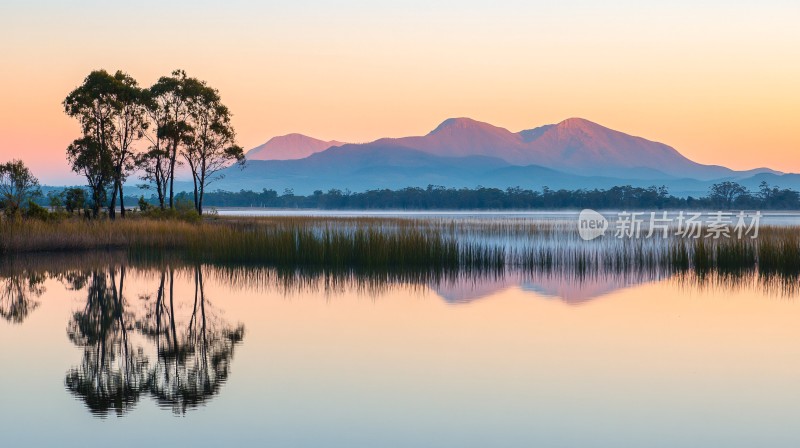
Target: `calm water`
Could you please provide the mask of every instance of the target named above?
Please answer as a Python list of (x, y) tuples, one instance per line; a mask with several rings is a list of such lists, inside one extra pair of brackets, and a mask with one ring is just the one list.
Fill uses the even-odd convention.
[(107, 256), (74, 259), (46, 257), (7, 266), (0, 276), (0, 359), (2, 370), (0, 413), (4, 446), (84, 446), (90, 442), (129, 446), (153, 445), (232, 446), (239, 444), (310, 447), (661, 446), (792, 447), (800, 445), (800, 387), (800, 303), (791, 285), (766, 282), (751, 275), (736, 279), (647, 275), (583, 276), (513, 273), (441, 278), (305, 274), (250, 268), (148, 264), (139, 266)]
[[(282, 217), (286, 216), (305, 217), (375, 217), (384, 218), (391, 217), (424, 219), (429, 218), (455, 220), (493, 220), (504, 219), (527, 220), (534, 222), (549, 221), (563, 221), (571, 223), (576, 222), (580, 211), (576, 210), (499, 211), (435, 211), (381, 210), (335, 210), (301, 209), (235, 208), (219, 208), (215, 211), (221, 216), (266, 217)], [(762, 211), (761, 225), (800, 226), (800, 211)], [(709, 220), (709, 215), (715, 210), (701, 211), (686, 210), (686, 214), (701, 212), (703, 220)], [(602, 214), (611, 219), (617, 215), (618, 210), (602, 210)], [(668, 218), (672, 219), (677, 216), (678, 211), (668, 211)], [(646, 217), (652, 211), (660, 214), (659, 210), (646, 210)], [(754, 210), (746, 212), (752, 214)]]

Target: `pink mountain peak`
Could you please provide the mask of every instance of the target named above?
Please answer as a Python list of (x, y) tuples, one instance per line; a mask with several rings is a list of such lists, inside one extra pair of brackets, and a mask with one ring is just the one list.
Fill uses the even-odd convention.
[(579, 128), (596, 127), (600, 128), (609, 129), (603, 126), (589, 120), (583, 118), (577, 117), (570, 117), (558, 123), (558, 126)]
[(597, 123), (581, 118), (569, 118), (553, 126), (558, 131), (563, 134), (569, 134), (573, 136), (578, 136), (583, 138), (604, 140), (627, 139), (635, 139), (642, 142), (655, 143), (651, 141), (603, 126)]
[(503, 128), (495, 126), (491, 124), (464, 117), (460, 117), (456, 118), (448, 118), (427, 135), (433, 135), (444, 132), (449, 132), (451, 133), (465, 131), (473, 131), (495, 133), (510, 133), (509, 131)]
[(340, 146), (345, 144), (337, 141), (325, 141), (306, 136), (298, 133), (292, 133), (286, 135), (273, 137), (265, 143), (249, 151), (246, 156), (251, 160), (286, 160), (301, 159), (334, 146)]

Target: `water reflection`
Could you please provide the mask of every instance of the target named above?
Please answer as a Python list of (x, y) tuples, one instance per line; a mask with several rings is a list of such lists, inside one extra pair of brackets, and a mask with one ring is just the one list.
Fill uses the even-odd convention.
[(148, 377), (149, 390), (161, 406), (170, 407), (177, 415), (202, 404), (219, 392), (221, 386), (227, 379), (235, 345), (242, 341), (244, 334), (244, 326), (232, 327), (217, 316), (206, 298), (202, 268), (197, 265), (194, 269), (194, 295), (188, 322), (181, 322), (176, 309), (174, 293), (175, 272), (171, 268), (167, 285), (167, 273), (162, 271), (155, 299), (143, 298), (146, 304), (146, 313), (137, 323), (137, 328), (155, 343), (157, 356), (156, 361)]
[(74, 313), (67, 329), (68, 338), (76, 345), (84, 349), (81, 363), (67, 372), (65, 382), (67, 389), (83, 400), (91, 413), (100, 416), (105, 416), (112, 412), (120, 417), (138, 402), (141, 394), (148, 388), (147, 377), (148, 361), (141, 347), (132, 347), (128, 333), (133, 330), (132, 322), (134, 318), (123, 295), (126, 269), (122, 267), (118, 272), (93, 272), (72, 277), (77, 284), (88, 282), (86, 304), (83, 309)]
[(741, 270), (706, 270), (610, 269), (606, 270), (566, 269), (499, 269), (433, 272), (429, 271), (371, 271), (298, 269), (290, 270), (253, 266), (212, 266), (208, 270), (214, 281), (235, 289), (242, 289), (262, 292), (271, 291), (287, 296), (308, 292), (320, 293), (328, 297), (349, 293), (354, 293), (378, 297), (392, 290), (403, 289), (413, 292), (432, 291), (445, 302), (455, 305), (467, 304), (493, 296), (502, 291), (514, 288), (529, 292), (534, 296), (552, 298), (570, 305), (582, 305), (628, 288), (656, 282), (667, 281), (694, 288), (718, 288), (760, 290), (774, 296), (792, 297), (800, 294), (798, 276), (759, 272), (753, 269)]
[(0, 278), (0, 317), (11, 323), (20, 324), (39, 306), (39, 302), (35, 300), (44, 293), (43, 283), (45, 279), (44, 275), (24, 271), (7, 277)]
[[(162, 406), (179, 415), (203, 404), (217, 394), (228, 377), (235, 346), (244, 339), (244, 325), (233, 326), (220, 317), (206, 297), (202, 267), (193, 267), (194, 291), (192, 298), (175, 298), (175, 270), (171, 267), (161, 270), (155, 296), (143, 295), (136, 306), (131, 306), (125, 295), (126, 266), (105, 271), (71, 272), (61, 278), (75, 289), (86, 289), (86, 305), (74, 313), (66, 329), (69, 340), (84, 350), (81, 363), (68, 371), (65, 377), (66, 388), (85, 403), (91, 413), (102, 418), (110, 414), (121, 416), (134, 407), (143, 395), (150, 395)], [(179, 309), (181, 303), (191, 302), (188, 315)], [(141, 335), (142, 346), (131, 343), (135, 334)]]
[(48, 280), (60, 281), (67, 289), (80, 293), (80, 304), (70, 314), (66, 331), (69, 342), (80, 349), (80, 359), (62, 376), (66, 390), (84, 404), (89, 413), (100, 418), (128, 415), (141, 401), (152, 400), (179, 416), (206, 404), (220, 393), (231, 375), (234, 353), (245, 337), (245, 326), (225, 319), (223, 310), (208, 297), (206, 284), (223, 285), (227, 291), (249, 290), (261, 293), (274, 292), (282, 296), (318, 291), (327, 297), (339, 294), (364, 294), (374, 299), (385, 293), (403, 289), (433, 295), (449, 304), (461, 306), (490, 298), (505, 290), (516, 289), (535, 298), (548, 297), (574, 306), (598, 300), (617, 291), (646, 283), (669, 282), (693, 290), (709, 289), (738, 291), (748, 289), (775, 296), (795, 297), (799, 294), (797, 277), (764, 273), (752, 269), (727, 271), (702, 270), (664, 271), (648, 269), (615, 270), (555, 269), (495, 269), (460, 271), (429, 271), (402, 269), (372, 271), (311, 269), (279, 269), (262, 266), (201, 265), (172, 260), (153, 262), (134, 261), (123, 255), (104, 254), (98, 257), (63, 258), (45, 257), (17, 260), (13, 266), (0, 266), (0, 316), (10, 323), (21, 324), (36, 310)]

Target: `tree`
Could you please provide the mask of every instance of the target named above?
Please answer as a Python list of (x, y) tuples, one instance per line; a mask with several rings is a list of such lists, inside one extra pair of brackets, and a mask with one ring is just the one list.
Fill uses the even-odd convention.
[(144, 135), (150, 144), (147, 150), (137, 158), (137, 166), (142, 172), (141, 179), (153, 183), (155, 187), (160, 208), (164, 210), (166, 206), (166, 200), (170, 179), (170, 139), (170, 123), (172, 119), (171, 108), (167, 107), (166, 95), (161, 88), (143, 90), (142, 99), (148, 118), (152, 125)]
[(766, 181), (761, 181), (759, 185), (759, 189), (758, 198), (765, 204), (769, 203), (772, 198), (774, 191), (777, 192), (777, 188), (773, 190)]
[(8, 216), (16, 216), (20, 211), (21, 207), (31, 199), (40, 194), (39, 183), (22, 161), (18, 160), (13, 160), (0, 165), (0, 200), (2, 200), (2, 207)]
[(63, 197), (63, 205), (67, 212), (71, 214), (77, 211), (83, 210), (86, 204), (86, 193), (84, 189), (79, 187), (71, 187), (64, 190), (61, 194)]
[[(150, 182), (155, 186), (159, 206), (163, 211), (166, 207), (166, 198), (169, 179), (168, 153), (157, 146), (151, 146), (149, 150), (141, 154), (137, 159), (137, 167), (142, 171), (141, 179)], [(150, 184), (145, 183), (140, 186), (142, 188), (149, 188)]]
[(244, 152), (242, 148), (235, 144), (235, 132), (231, 123), (231, 115), (228, 108), (222, 104), (218, 91), (202, 83), (193, 85), (188, 97), (191, 107), (191, 128), (192, 132), (182, 153), (191, 171), (193, 179), (195, 210), (202, 216), (204, 194), (207, 186), (214, 181), (222, 177), (218, 172), (233, 163), (244, 164)]
[(718, 183), (712, 185), (709, 194), (709, 198), (715, 205), (729, 209), (733, 206), (734, 202), (740, 197), (748, 194), (748, 190), (738, 183), (729, 181)]
[(47, 193), (47, 197), (49, 206), (54, 210), (61, 213), (64, 209), (64, 202), (63, 191), (59, 192), (54, 190)]
[(129, 75), (118, 70), (114, 76), (115, 83), (112, 95), (115, 100), (116, 112), (113, 116), (114, 122), (112, 146), (110, 145), (113, 168), (114, 193), (112, 195), (110, 214), (113, 218), (115, 211), (115, 199), (118, 194), (122, 218), (126, 213), (124, 203), (123, 185), (128, 175), (136, 166), (136, 158), (132, 146), (134, 142), (142, 138), (148, 126), (144, 107), (142, 90), (138, 87), (138, 83)]
[(84, 137), (73, 142), (67, 149), (67, 157), (73, 171), (84, 176), (91, 192), (91, 205), (94, 218), (98, 217), (101, 206), (106, 200), (106, 187), (110, 184), (113, 177), (113, 164), (110, 152), (102, 149), (102, 145), (92, 137)]
[(114, 118), (118, 111), (118, 106), (115, 95), (117, 81), (104, 70), (98, 70), (90, 73), (85, 79), (82, 85), (73, 90), (63, 102), (65, 113), (69, 116), (78, 119), (81, 125), (83, 137), (75, 140), (67, 149), (67, 157), (74, 172), (85, 176), (92, 192), (93, 205), (93, 216), (98, 217), (100, 208), (106, 199), (106, 188), (114, 176), (113, 156), (110, 149), (116, 132)]
[[(152, 178), (158, 185), (162, 181), (165, 192), (168, 188), (169, 207), (174, 208), (174, 186), (175, 170), (179, 162), (178, 157), (179, 151), (189, 138), (191, 131), (190, 119), (191, 113), (189, 102), (190, 93), (196, 85), (200, 82), (193, 78), (188, 78), (184, 70), (177, 70), (172, 72), (171, 76), (162, 77), (145, 92), (148, 113), (155, 124), (155, 135), (150, 137), (152, 154), (146, 160), (151, 164)], [(156, 179), (156, 171), (159, 177)]]
[[(123, 218), (124, 217), (123, 182), (134, 167), (133, 143), (142, 137), (143, 131), (147, 126), (142, 101), (142, 94), (135, 80), (124, 72), (118, 71), (112, 76), (104, 70), (96, 70), (89, 74), (82, 85), (72, 91), (62, 103), (66, 114), (79, 120), (84, 137), (75, 141), (68, 150), (68, 158), (73, 165), (73, 170), (86, 176), (104, 180), (103, 189), (110, 183), (113, 189), (109, 206), (109, 216), (113, 219), (116, 215), (116, 200), (119, 195)], [(81, 160), (80, 151), (90, 151), (91, 158), (82, 157), (84, 163), (90, 159), (99, 162), (76, 166), (75, 162)], [(96, 191), (101, 185), (91, 185), (95, 199), (105, 199), (105, 195)], [(108, 170), (108, 173), (95, 172), (88, 175), (87, 170)], [(99, 212), (100, 203), (94, 205)]]

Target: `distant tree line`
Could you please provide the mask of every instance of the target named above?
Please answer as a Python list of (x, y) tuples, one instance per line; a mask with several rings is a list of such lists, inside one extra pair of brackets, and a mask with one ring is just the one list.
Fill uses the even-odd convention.
[(121, 71), (111, 74), (102, 69), (90, 73), (81, 85), (72, 91), (63, 102), (65, 114), (78, 120), (81, 126), (81, 135), (67, 149), (67, 158), (73, 171), (86, 178), (88, 196), (85, 200), (96, 218), (102, 208), (107, 208), (109, 217), (114, 220), (119, 205), (123, 219), (126, 213), (124, 183), (131, 175), (138, 174), (155, 190), (156, 206), (163, 210), (175, 208), (174, 182), (177, 167), (183, 164), (188, 166), (193, 182), (193, 205), (198, 214), (202, 214), (205, 194), (207, 186), (220, 177), (219, 171), (233, 163), (244, 163), (243, 149), (236, 144), (229, 110), (222, 102), (217, 90), (179, 70), (161, 78), (150, 88), (141, 88), (135, 79)]
[[(252, 207), (275, 208), (340, 209), (457, 210), (483, 209), (488, 210), (565, 209), (589, 208), (602, 209), (733, 209), (800, 210), (800, 193), (791, 189), (782, 189), (762, 182), (757, 191), (751, 191), (736, 182), (727, 181), (713, 184), (706, 195), (701, 197), (678, 197), (670, 194), (666, 186), (645, 188), (628, 186), (620, 186), (604, 189), (553, 190), (546, 187), (539, 191), (515, 187), (504, 189), (480, 187), (459, 189), (430, 185), (426, 188), (410, 187), (397, 190), (370, 190), (359, 193), (332, 189), (325, 192), (318, 190), (310, 195), (297, 195), (289, 188), (281, 194), (274, 190), (228, 192), (219, 190), (205, 193), (205, 204), (215, 207)], [(48, 213), (42, 206), (49, 206), (51, 210), (71, 214), (83, 211), (86, 216), (93, 213), (92, 198), (88, 187), (49, 188), (47, 194), (43, 195), (38, 181), (20, 160), (0, 164), (0, 208), (6, 216), (29, 217), (42, 217)], [(162, 206), (163, 197), (155, 194), (148, 197), (124, 197), (122, 203), (135, 203), (141, 212)], [(173, 196), (173, 206), (179, 209), (193, 208), (194, 193), (179, 192)]]
[[(575, 209), (579, 208), (616, 209), (745, 209), (800, 210), (800, 193), (794, 190), (775, 187), (762, 182), (758, 191), (751, 191), (736, 182), (725, 181), (713, 185), (704, 197), (678, 197), (670, 194), (666, 187), (647, 187), (618, 186), (607, 189), (552, 190), (546, 187), (539, 191), (516, 187), (504, 189), (480, 187), (474, 188), (448, 188), (430, 185), (426, 188), (411, 187), (398, 190), (383, 189), (354, 192), (332, 189), (325, 192), (318, 190), (310, 195), (296, 195), (289, 188), (281, 194), (274, 190), (265, 189), (260, 192), (244, 190), (238, 192), (218, 191), (206, 193), (206, 204), (215, 207), (256, 207), (279, 208), (342, 209), (469, 210), (474, 209), (519, 210), (530, 209)], [(188, 200), (187, 193), (181, 193), (177, 197)], [(151, 197), (148, 202), (155, 203), (156, 197)]]

